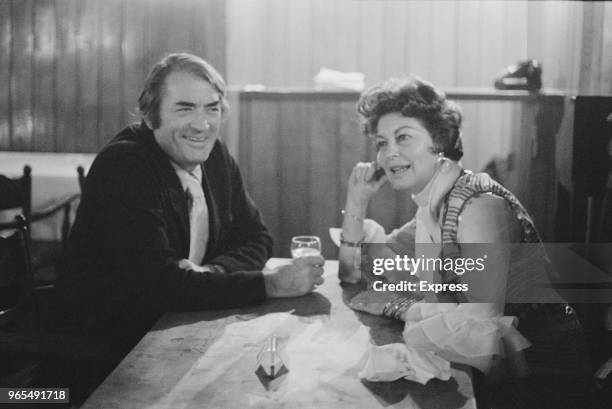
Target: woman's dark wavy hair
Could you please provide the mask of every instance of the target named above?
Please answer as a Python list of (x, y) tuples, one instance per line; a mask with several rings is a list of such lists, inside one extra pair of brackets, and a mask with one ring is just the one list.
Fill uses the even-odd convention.
[(227, 90), (226, 85), (221, 75), (207, 62), (201, 58), (192, 54), (186, 53), (174, 53), (166, 56), (156, 63), (147, 77), (142, 91), (138, 100), (138, 108), (142, 116), (150, 125), (154, 130), (160, 127), (160, 116), (159, 111), (164, 91), (165, 81), (169, 74), (173, 72), (185, 72), (201, 78), (210, 83), (215, 90), (221, 96), (221, 109), (224, 114), (229, 108), (227, 100)]
[(459, 107), (451, 101), (447, 100), (445, 94), (436, 88), (432, 84), (417, 77), (410, 77), (406, 79), (390, 79), (373, 86), (363, 92), (357, 104), (357, 109), (361, 119), (362, 131), (367, 137), (376, 134), (379, 120), (382, 116), (389, 113), (398, 112), (405, 116), (418, 119), (427, 131), (431, 134), (436, 153), (441, 152), (450, 159), (459, 160), (463, 155), (463, 150), (460, 132), (462, 117)]

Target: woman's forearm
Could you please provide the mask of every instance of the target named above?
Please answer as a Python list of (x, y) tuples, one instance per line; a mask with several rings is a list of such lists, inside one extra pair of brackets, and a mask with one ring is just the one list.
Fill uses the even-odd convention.
[(364, 221), (366, 214), (368, 203), (367, 201), (353, 199), (349, 196), (346, 201), (343, 211), (343, 215), (342, 232), (344, 240), (352, 242), (359, 242), (363, 240), (364, 234)]
[(361, 273), (359, 268), (361, 257), (359, 244), (363, 241), (365, 236), (364, 221), (366, 214), (367, 202), (355, 200), (348, 196), (345, 207), (343, 210), (343, 217), (341, 241), (339, 252), (339, 278), (345, 282), (358, 282), (361, 278)]

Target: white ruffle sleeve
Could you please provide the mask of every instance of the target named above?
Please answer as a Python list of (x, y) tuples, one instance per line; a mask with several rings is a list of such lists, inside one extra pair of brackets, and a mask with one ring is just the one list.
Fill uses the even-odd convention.
[(403, 337), (408, 346), (434, 352), (439, 356), (449, 361), (470, 365), (486, 373), (490, 368), (494, 358), (516, 353), (530, 346), (529, 341), (516, 329), (517, 321), (515, 317), (497, 315), (492, 305), (473, 303), (458, 304), (450, 303), (417, 303), (408, 310), (404, 317), (406, 323), (403, 333)]

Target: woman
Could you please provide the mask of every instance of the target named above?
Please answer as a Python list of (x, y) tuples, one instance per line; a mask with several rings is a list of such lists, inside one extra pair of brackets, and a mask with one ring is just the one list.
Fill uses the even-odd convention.
[[(460, 110), (432, 85), (417, 78), (405, 80), (390, 80), (374, 86), (363, 93), (358, 103), (364, 133), (373, 140), (377, 150), (377, 163), (358, 163), (350, 174), (343, 222), (339, 258), (341, 267), (340, 278), (347, 282), (360, 281), (359, 248), (361, 243), (389, 243), (384, 249), (386, 258), (395, 253), (444, 259), (478, 259), (486, 247), (488, 257), (485, 271), (467, 275), (439, 269), (417, 269), (416, 276), (418, 280), (434, 283), (468, 284), (469, 291), (417, 294), (413, 293), (369, 292), (358, 296), (350, 303), (356, 309), (401, 319), (407, 322), (404, 336), (407, 342), (430, 346), (448, 360), (468, 363), (486, 373), (490, 381), (499, 365), (481, 355), (469, 355), (469, 351), (480, 349), (480, 332), (501, 334), (483, 347), (493, 355), (513, 356), (513, 375), (487, 388), (485, 399), (494, 407), (591, 407), (584, 399), (588, 384), (588, 363), (580, 325), (573, 310), (554, 292), (535, 285), (547, 282), (548, 260), (530, 217), (514, 195), (485, 174), (474, 174), (463, 169), (459, 161), (463, 154), (460, 131), (462, 118)], [(369, 200), (386, 181), (395, 189), (408, 189), (418, 207), (415, 219), (386, 236), (381, 226), (365, 218)], [(502, 319), (502, 315), (519, 317), (518, 334)], [(432, 327), (437, 332), (435, 338), (449, 340), (443, 349), (432, 338)], [(448, 323), (458, 317), (464, 321), (454, 327)], [(404, 273), (404, 279), (409, 280), (412, 275)], [(483, 247), (469, 243), (487, 243)]]

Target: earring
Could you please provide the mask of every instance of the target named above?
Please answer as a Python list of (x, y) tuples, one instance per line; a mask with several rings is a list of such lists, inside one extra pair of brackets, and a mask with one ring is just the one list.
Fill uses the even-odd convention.
[(440, 171), (444, 173), (445, 172), (447, 171), (448, 167), (448, 158), (444, 156), (444, 153), (439, 151), (437, 161), (440, 166)]

